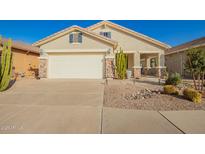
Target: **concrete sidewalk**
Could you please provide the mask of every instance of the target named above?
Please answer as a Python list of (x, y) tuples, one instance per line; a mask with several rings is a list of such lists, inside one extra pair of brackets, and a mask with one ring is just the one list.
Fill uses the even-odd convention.
[(205, 111), (200, 110), (186, 111), (159, 111), (161, 112), (153, 111), (135, 110), (125, 109), (107, 108), (103, 108), (103, 122), (102, 133), (108, 133), (114, 134), (112, 133), (123, 134), (131, 133), (144, 134), (176, 134), (180, 133), (185, 134), (205, 133)]
[(157, 112), (155, 111), (143, 111), (137, 110), (123, 109), (107, 108), (103, 108), (103, 122), (102, 133), (110, 133), (125, 134), (129, 133), (150, 134), (177, 134), (182, 132), (179, 130), (163, 117)]
[(191, 134), (200, 134), (205, 133), (205, 111), (199, 110), (195, 110), (191, 111), (161, 111), (160, 113), (173, 124), (178, 128), (184, 132), (184, 133)]

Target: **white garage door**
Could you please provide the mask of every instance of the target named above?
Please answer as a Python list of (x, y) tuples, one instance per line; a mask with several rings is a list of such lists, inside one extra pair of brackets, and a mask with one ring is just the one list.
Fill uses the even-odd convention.
[(104, 55), (102, 54), (63, 54), (61, 55), (49, 55), (48, 70), (48, 78), (60, 78), (87, 79), (102, 79), (103, 77), (103, 63)]

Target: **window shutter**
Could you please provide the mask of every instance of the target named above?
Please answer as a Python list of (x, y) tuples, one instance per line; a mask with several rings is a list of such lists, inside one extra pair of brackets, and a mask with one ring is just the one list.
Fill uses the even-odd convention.
[(111, 32), (107, 32), (108, 39), (109, 38), (111, 38)]
[(73, 36), (72, 32), (69, 36), (69, 42), (72, 43), (73, 43)]
[(78, 43), (82, 43), (82, 33), (78, 33)]

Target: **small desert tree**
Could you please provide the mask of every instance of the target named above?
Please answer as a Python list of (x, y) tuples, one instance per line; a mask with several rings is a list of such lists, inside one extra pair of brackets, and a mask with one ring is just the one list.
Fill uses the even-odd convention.
[(125, 79), (126, 77), (127, 62), (127, 53), (126, 55), (120, 47), (120, 51), (116, 53), (116, 58), (114, 59), (116, 59), (115, 63), (116, 73), (118, 78), (121, 79)]
[(205, 50), (200, 48), (191, 48), (193, 49), (189, 49), (186, 54), (187, 55), (187, 59), (185, 65), (185, 70), (190, 73), (191, 73), (193, 80), (195, 89), (198, 90), (203, 91), (204, 82), (205, 68)]

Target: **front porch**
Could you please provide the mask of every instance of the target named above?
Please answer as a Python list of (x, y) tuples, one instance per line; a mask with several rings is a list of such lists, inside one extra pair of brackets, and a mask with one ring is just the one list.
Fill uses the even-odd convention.
[(152, 53), (146, 52), (136, 52), (134, 53), (127, 53), (128, 57), (128, 69), (131, 70), (132, 70), (132, 76), (135, 78), (139, 78), (142, 76), (154, 76), (161, 77), (164, 73), (166, 69), (166, 68), (164, 65), (164, 55), (158, 52), (150, 52)]

